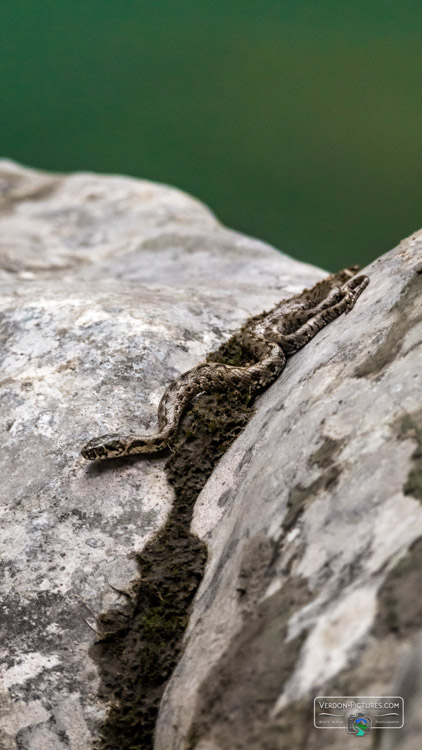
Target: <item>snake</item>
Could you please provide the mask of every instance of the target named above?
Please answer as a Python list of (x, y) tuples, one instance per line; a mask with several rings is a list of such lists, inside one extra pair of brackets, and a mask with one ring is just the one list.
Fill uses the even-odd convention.
[(82, 448), (81, 455), (89, 461), (109, 459), (137, 454), (154, 454), (170, 448), (174, 442), (184, 413), (198, 394), (245, 387), (255, 394), (266, 388), (275, 381), (284, 369), (288, 357), (300, 349), (324, 327), (343, 313), (348, 313), (370, 281), (366, 275), (357, 275), (358, 266), (351, 266), (335, 274), (329, 275), (310, 289), (306, 289), (300, 294), (278, 303), (268, 312), (261, 313), (251, 318), (236, 335), (242, 346), (251, 356), (252, 363), (242, 366), (205, 361), (198, 364), (170, 384), (164, 392), (158, 407), (158, 431), (153, 435), (114, 433), (106, 434), (90, 440)]

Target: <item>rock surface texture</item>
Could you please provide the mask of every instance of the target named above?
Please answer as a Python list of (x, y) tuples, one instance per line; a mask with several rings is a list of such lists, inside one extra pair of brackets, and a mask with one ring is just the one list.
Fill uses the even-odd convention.
[[(214, 349), (248, 318), (323, 278), (324, 272), (290, 259), (262, 243), (223, 228), (205, 206), (176, 190), (134, 179), (86, 174), (52, 176), (0, 161), (0, 322), (2, 466), (0, 750), (87, 750), (97, 738), (108, 707), (97, 697), (101, 678), (91, 650), (98, 636), (98, 613), (119, 611), (139, 572), (134, 557), (164, 524), (174, 498), (160, 457), (87, 465), (79, 455), (81, 443), (106, 431), (156, 431), (156, 409), (164, 387)], [(181, 657), (163, 697), (155, 735), (155, 750), (310, 750), (354, 746), (357, 739), (344, 733), (313, 728), (313, 698), (317, 695), (394, 695), (394, 685), (406, 684), (406, 665), (420, 649), (422, 602), (416, 595), (422, 562), (422, 516), (420, 368), (422, 261), (422, 234), (410, 238), (366, 269), (372, 282), (351, 313), (333, 322), (289, 361), (281, 378), (257, 401), (255, 415), (218, 464), (197, 501), (191, 530), (208, 546), (208, 563), (193, 607)], [(410, 725), (395, 733), (395, 748), (413, 750), (415, 734)], [(377, 739), (388, 749), (392, 731)]]
[(262, 243), (223, 228), (204, 205), (177, 190), (129, 178), (79, 174), (64, 177), (36, 172), (6, 161), (0, 162), (0, 287), (2, 479), (1, 484), (1, 655), (0, 750), (86, 750), (106, 712), (97, 695), (100, 676), (88, 652), (96, 638), (97, 614), (121, 605), (123, 592), (138, 575), (133, 553), (140, 550), (165, 520), (174, 496), (163, 470), (163, 458), (90, 466), (78, 455), (82, 444), (90, 437), (119, 429), (155, 432), (157, 404), (167, 383), (200, 361), (250, 315), (320, 279), (324, 272), (289, 259)]
[(416, 750), (420, 737), (420, 707), (415, 707), (414, 692), (421, 687), (420, 655), (422, 544), (422, 412), (421, 408), (422, 272), (422, 235), (418, 233), (366, 268), (371, 283), (352, 312), (331, 324), (289, 361), (283, 374), (260, 399), (256, 414), (219, 464), (197, 501), (191, 530), (208, 544), (208, 564), (191, 616), (182, 657), (164, 695), (156, 735), (156, 750), (191, 748), (197, 750), (299, 750), (354, 747), (357, 739), (343, 730), (317, 730), (313, 725), (313, 699), (318, 695), (405, 695), (409, 702), (409, 720), (403, 729), (372, 733), (374, 743), (382, 738), (382, 747)]

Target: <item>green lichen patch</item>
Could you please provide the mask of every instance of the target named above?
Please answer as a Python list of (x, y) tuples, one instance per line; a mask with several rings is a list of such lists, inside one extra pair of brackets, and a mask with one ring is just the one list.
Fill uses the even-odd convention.
[[(104, 636), (91, 648), (91, 655), (97, 663), (101, 676), (100, 694), (110, 707), (95, 746), (97, 750), (151, 750), (158, 709), (164, 689), (181, 652), (183, 635), (187, 624), (192, 601), (202, 577), (206, 560), (206, 546), (189, 531), (195, 501), (218, 460), (245, 425), (251, 415), (253, 396), (246, 388), (199, 396), (184, 419), (175, 445), (165, 467), (168, 479), (175, 491), (175, 501), (166, 524), (138, 556), (139, 578), (128, 595), (126, 604), (118, 611), (103, 613), (98, 622)], [(250, 363), (250, 355), (243, 350), (239, 334), (235, 335), (216, 352), (209, 356), (209, 360), (242, 365)]]

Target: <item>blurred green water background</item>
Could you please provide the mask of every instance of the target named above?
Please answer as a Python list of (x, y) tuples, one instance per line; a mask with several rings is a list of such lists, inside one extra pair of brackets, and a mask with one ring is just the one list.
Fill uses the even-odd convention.
[(133, 0), (1, 0), (0, 11), (0, 154), (28, 165), (57, 171), (88, 170), (129, 174), (176, 185), (206, 202), (227, 225), (268, 241), (289, 254), (332, 270), (358, 261), (362, 266), (422, 225), (422, 42), (422, 2), (406, 0)]

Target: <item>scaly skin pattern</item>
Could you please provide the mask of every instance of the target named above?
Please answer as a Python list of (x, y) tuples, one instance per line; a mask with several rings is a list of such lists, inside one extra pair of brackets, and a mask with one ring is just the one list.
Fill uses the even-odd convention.
[(263, 390), (277, 378), (285, 367), (287, 357), (299, 350), (324, 327), (344, 312), (348, 313), (370, 281), (365, 275), (356, 276), (358, 266), (352, 266), (336, 274), (330, 275), (312, 288), (286, 301), (281, 301), (270, 312), (253, 317), (241, 331), (242, 345), (257, 362), (245, 367), (205, 362), (197, 365), (168, 386), (163, 395), (158, 408), (158, 432), (152, 436), (133, 434), (108, 434), (91, 440), (82, 448), (81, 455), (88, 460), (105, 459), (142, 453), (152, 454), (170, 447), (176, 435), (183, 414), (196, 395), (202, 392), (220, 391), (232, 387), (248, 387), (253, 395)]

